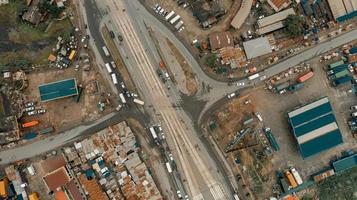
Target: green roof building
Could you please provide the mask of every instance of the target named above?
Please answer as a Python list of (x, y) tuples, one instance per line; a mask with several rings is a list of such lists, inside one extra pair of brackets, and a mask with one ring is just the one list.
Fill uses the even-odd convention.
[(67, 97), (72, 96), (78, 95), (78, 91), (76, 81), (75, 79), (66, 79), (68, 80), (63, 80), (55, 82), (44, 84), (39, 86), (39, 89), (41, 102), (44, 102), (58, 99)]

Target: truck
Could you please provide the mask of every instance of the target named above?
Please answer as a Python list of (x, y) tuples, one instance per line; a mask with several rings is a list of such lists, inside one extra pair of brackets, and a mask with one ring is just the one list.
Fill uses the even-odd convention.
[(280, 150), (280, 147), (273, 134), (272, 133), (270, 128), (268, 127), (264, 127), (263, 130), (266, 135), (267, 138), (273, 150), (276, 151)]
[(297, 184), (300, 185), (303, 183), (302, 179), (300, 175), (297, 170), (296, 170), (293, 166), (290, 170)]
[(115, 73), (112, 73), (111, 76), (112, 80), (115, 85), (118, 84), (118, 81)]
[(176, 15), (175, 17), (170, 20), (170, 24), (174, 25), (173, 24), (175, 23), (181, 18), (180, 15)]
[(275, 87), (276, 92), (280, 92), (280, 91), (285, 89), (289, 87), (290, 84), (287, 82), (283, 82), (285, 83), (282, 83), (276, 86)]
[(339, 85), (346, 83), (352, 80), (353, 78), (350, 76), (349, 75), (333, 80), (332, 83), (333, 86), (336, 87)]
[(115, 62), (113, 61), (111, 61), (110, 63), (114, 69), (115, 68), (117, 67)]
[(311, 78), (314, 74), (313, 71), (310, 71), (297, 78), (297, 81), (298, 83), (302, 83), (306, 81)]
[(328, 65), (328, 70), (334, 69), (335, 68), (345, 63), (344, 62), (343, 60), (340, 60), (338, 61)]
[(341, 65), (331, 70), (327, 71), (327, 75), (330, 75), (335, 74), (346, 69), (348, 69), (349, 64), (345, 64)]
[(348, 75), (349, 73), (350, 72), (346, 69), (344, 70), (331, 75), (329, 77), (328, 76), (329, 80), (334, 80)]
[(349, 120), (348, 123), (349, 126), (356, 126), (357, 124), (357, 118), (353, 118)]
[(175, 29), (178, 30), (180, 29), (184, 22), (183, 21), (179, 21), (175, 26)]
[(176, 12), (172, 11), (166, 15), (165, 20), (167, 21), (176, 14), (174, 13)]
[(239, 194), (235, 194), (233, 195), (234, 199), (235, 200), (240, 200), (239, 196), (237, 195)]
[(304, 87), (304, 83), (298, 83), (291, 85), (287, 88), (288, 90), (289, 91), (294, 92), (292, 91), (296, 91)]
[(285, 171), (285, 175), (288, 180), (289, 183), (291, 188), (294, 188), (298, 186), (293, 176), (290, 172), (291, 171)]
[(172, 169), (170, 163), (168, 162), (166, 162), (166, 167), (168, 172), (171, 173), (172, 173)]
[(134, 98), (133, 101), (135, 103), (143, 106), (144, 105), (144, 101), (140, 100), (136, 98)]
[(106, 46), (103, 46), (102, 48), (105, 55), (105, 56), (110, 57), (110, 55), (109, 51)]
[(123, 104), (126, 104), (126, 100), (123, 93), (120, 93), (119, 95), (120, 99)]
[(111, 67), (109, 63), (105, 63), (105, 65), (106, 69), (109, 74), (113, 72), (112, 71)]
[(69, 57), (69, 60), (73, 61), (74, 58), (76, 54), (76, 51), (74, 50), (73, 49), (70, 53), (68, 59)]
[(328, 169), (330, 170), (327, 170), (321, 173), (314, 176), (313, 177), (313, 178), (315, 182), (319, 182), (327, 178), (328, 177), (329, 177), (335, 174), (335, 173), (333, 169)]
[(35, 126), (39, 124), (39, 121), (38, 120), (34, 120), (32, 121), (23, 123), (22, 126), (23, 128), (27, 128)]
[(259, 77), (260, 76), (259, 73), (255, 73), (257, 74), (254, 74), (248, 77), (248, 80), (253, 80)]
[(158, 137), (156, 132), (154, 128), (155, 127), (150, 127), (149, 129), (152, 136), (155, 141)]

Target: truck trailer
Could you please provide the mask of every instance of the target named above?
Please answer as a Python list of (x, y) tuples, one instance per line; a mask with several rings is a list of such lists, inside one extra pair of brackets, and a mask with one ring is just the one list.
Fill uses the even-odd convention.
[(336, 74), (337, 73), (346, 69), (348, 69), (349, 64), (344, 64), (342, 65), (341, 65), (333, 69), (328, 71), (327, 74), (328, 75)]
[(296, 183), (299, 185), (301, 185), (303, 182), (301, 177), (297, 170), (293, 167), (294, 168), (290, 168), (292, 169), (290, 170), (295, 179)]
[(154, 139), (154, 140), (158, 138), (158, 137), (154, 128), (155, 127), (150, 127), (149, 129), (153, 139)]
[(109, 63), (105, 63), (105, 65), (106, 69), (109, 74), (113, 72), (112, 71), (111, 67)]
[(306, 81), (311, 78), (314, 74), (312, 71), (310, 71), (306, 73), (298, 78), (297, 81), (298, 83), (302, 83)]
[(176, 12), (172, 11), (166, 15), (165, 20), (167, 21), (176, 14), (174, 13)]
[(248, 77), (248, 80), (253, 80), (259, 77), (260, 76), (259, 73), (255, 73), (257, 74), (254, 74)]
[(291, 171), (287, 171), (285, 172), (285, 176), (286, 176), (291, 187), (292, 188), (294, 188), (298, 186), (293, 176), (290, 172)]
[(175, 29), (178, 30), (179, 30), (184, 23), (183, 21), (180, 21), (175, 25)]
[(352, 80), (353, 79), (352, 77), (347, 75), (348, 76), (346, 76), (336, 79), (332, 81), (332, 85), (336, 87), (339, 85), (346, 83)]
[(331, 80), (334, 80), (345, 76), (349, 75), (349, 72), (346, 68), (345, 70), (338, 72), (329, 76), (330, 81)]
[(123, 93), (120, 93), (119, 95), (120, 99), (123, 104), (126, 104), (126, 100)]
[(109, 51), (106, 46), (103, 46), (102, 49), (105, 55), (105, 56), (110, 57), (110, 55)]
[(133, 101), (135, 103), (143, 106), (144, 105), (144, 101), (140, 100), (136, 98), (134, 98)]
[(274, 151), (276, 151), (280, 150), (280, 147), (274, 136), (271, 132), (271, 129), (268, 127), (266, 127), (263, 129), (265, 134), (266, 134), (266, 136)]
[(175, 23), (181, 18), (180, 15), (176, 15), (175, 17), (170, 20), (170, 24), (174, 24)]
[(115, 73), (112, 73), (111, 76), (112, 80), (115, 85), (118, 84), (117, 78)]
[(329, 71), (330, 70), (335, 68), (345, 63), (344, 62), (343, 60), (339, 60), (339, 61), (333, 63), (329, 65), (328, 66)]

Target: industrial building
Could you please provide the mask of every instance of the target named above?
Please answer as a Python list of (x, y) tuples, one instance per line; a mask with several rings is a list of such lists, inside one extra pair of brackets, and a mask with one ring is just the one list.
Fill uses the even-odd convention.
[(209, 35), (209, 40), (211, 48), (213, 51), (218, 49), (231, 46), (231, 47), (234, 45), (233, 36), (231, 32), (226, 31), (224, 32), (219, 32), (213, 33)]
[(293, 132), (295, 138), (298, 144), (301, 155), (304, 159), (336, 146), (343, 143), (342, 136), (333, 113), (331, 105), (327, 97), (323, 97), (319, 99), (288, 112), (288, 119)]
[(289, 9), (284, 10), (275, 14), (269, 16), (258, 20), (257, 23), (258, 26), (257, 33), (261, 35), (275, 31), (284, 27), (282, 21), (286, 19), (289, 15), (294, 15), (296, 14), (293, 8), (289, 8)]
[(267, 3), (273, 8), (275, 12), (278, 12), (285, 8), (286, 8), (293, 2), (290, 0), (267, 0)]
[(339, 160), (332, 163), (333, 166), (336, 172), (339, 173), (343, 171), (347, 170), (353, 167), (357, 166), (357, 155), (356, 153), (347, 157), (345, 157)]
[(39, 86), (40, 98), (42, 102), (44, 102), (54, 100), (71, 96), (75, 96), (78, 95), (78, 91), (76, 81), (75, 79), (66, 79), (68, 80), (63, 80), (55, 82), (44, 84)]
[(272, 52), (272, 49), (268, 39), (268, 37), (260, 37), (243, 43), (243, 44), (247, 59), (250, 59), (264, 55)]
[(346, 20), (350, 19), (356, 16), (357, 16), (357, 0), (328, 0), (328, 3), (331, 10), (332, 14), (334, 18), (337, 22), (342, 22)]
[(236, 29), (239, 29), (242, 25), (250, 13), (251, 8), (253, 4), (253, 0), (242, 0), (241, 6), (237, 13), (236, 14), (231, 22), (231, 26)]

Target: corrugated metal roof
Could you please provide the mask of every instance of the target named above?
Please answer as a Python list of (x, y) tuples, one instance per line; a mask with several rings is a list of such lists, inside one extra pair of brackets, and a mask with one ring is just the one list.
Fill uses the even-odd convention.
[(261, 28), (257, 29), (257, 33), (260, 35), (272, 32), (279, 29), (283, 28), (284, 26), (282, 21), (280, 21), (275, 23), (274, 23), (267, 26), (265, 26)]
[(332, 13), (335, 19), (342, 16), (347, 14), (347, 12), (343, 3), (342, 0), (328, 0), (328, 3), (330, 7)]
[(270, 25), (283, 20), (287, 18), (290, 15), (294, 15), (296, 14), (293, 8), (288, 8), (290, 9), (287, 9), (278, 13), (274, 14), (259, 20), (258, 20), (257, 24), (258, 23), (259, 28)]
[(291, 118), (305, 112), (310, 109), (321, 105), (326, 103), (329, 102), (327, 97), (326, 97), (324, 98), (323, 98), (308, 104), (292, 111), (288, 113), (288, 116)]
[(298, 143), (300, 144), (305, 143), (309, 141), (319, 137), (325, 134), (333, 131), (338, 129), (337, 123), (335, 122), (328, 124), (318, 128), (297, 138)]
[(245, 20), (248, 16), (250, 12), (251, 8), (253, 4), (253, 0), (243, 0), (240, 8), (237, 13), (234, 17), (232, 21), (231, 22), (231, 27), (232, 25), (235, 29), (239, 29), (241, 27)]
[(331, 113), (324, 115), (321, 117), (315, 118), (315, 119), (308, 122), (302, 124), (296, 127), (294, 127), (294, 132), (296, 137), (297, 137), (301, 136), (321, 127), (336, 121), (334, 115)]
[(354, 154), (354, 155), (347, 157), (337, 161), (333, 162), (333, 166), (337, 173), (338, 172), (343, 171), (351, 168), (357, 166), (357, 154)]
[(244, 48), (247, 58), (248, 59), (249, 59), (261, 56), (272, 52), (272, 50), (267, 37), (260, 37), (243, 43)]

